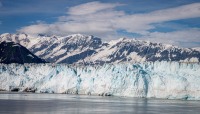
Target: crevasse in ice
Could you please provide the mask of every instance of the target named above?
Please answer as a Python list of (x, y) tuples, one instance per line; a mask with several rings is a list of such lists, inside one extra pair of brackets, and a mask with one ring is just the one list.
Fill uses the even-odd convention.
[(131, 97), (163, 98), (172, 99), (181, 99), (196, 100), (200, 100), (200, 63), (191, 63), (165, 62), (147, 62), (145, 63), (133, 63), (111, 64), (106, 64), (102, 66), (75, 66), (63, 64), (59, 64), (55, 65), (51, 64), (23, 64), (25, 65), (13, 64), (6, 65), (4, 64), (0, 64), (0, 89), (9, 90), (10, 87), (32, 88), (36, 89), (36, 92), (59, 93), (79, 94), (102, 95), (126, 96)]

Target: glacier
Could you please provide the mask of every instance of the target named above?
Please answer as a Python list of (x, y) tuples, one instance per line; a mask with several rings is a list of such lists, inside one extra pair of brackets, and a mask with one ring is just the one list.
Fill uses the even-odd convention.
[(132, 63), (109, 64), (105, 64), (101, 66), (82, 66), (62, 64), (54, 64), (50, 63), (44, 64), (26, 64), (22, 65), (18, 64), (0, 64), (0, 89), (9, 91), (10, 87), (19, 87), (23, 89), (28, 88), (35, 89), (37, 93), (57, 93), (76, 94), (99, 95), (108, 95), (130, 97), (154, 98), (175, 99), (200, 100), (200, 63), (190, 63), (168, 62), (154, 62)]

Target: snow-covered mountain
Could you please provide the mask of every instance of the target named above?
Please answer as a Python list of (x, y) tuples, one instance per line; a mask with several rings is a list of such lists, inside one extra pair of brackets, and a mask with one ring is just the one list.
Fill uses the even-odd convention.
[(19, 44), (18, 44), (14, 42), (6, 41), (8, 42), (4, 41), (0, 43), (0, 63), (7, 63), (5, 64), (14, 63), (21, 63), (19, 64), (28, 63), (45, 63), (45, 61), (39, 58), (33, 54), (27, 49)]
[(175, 46), (165, 44), (148, 42), (149, 41), (143, 41), (139, 40), (122, 38), (117, 40), (115, 40), (108, 42), (104, 42), (99, 38), (92, 36), (85, 35), (79, 34), (70, 35), (62, 37), (58, 36), (46, 36), (44, 35), (32, 36), (25, 34), (13, 34), (5, 33), (0, 36), (0, 41), (8, 40), (16, 42), (26, 47), (33, 53), (41, 58), (45, 59), (46, 61), (59, 63), (78, 64), (100, 64), (107, 63), (132, 62), (156, 61), (168, 61), (191, 62), (200, 62), (200, 52), (194, 49), (188, 48), (182, 48)]
[(200, 47), (194, 47), (196, 48), (191, 48), (193, 49), (200, 52)]

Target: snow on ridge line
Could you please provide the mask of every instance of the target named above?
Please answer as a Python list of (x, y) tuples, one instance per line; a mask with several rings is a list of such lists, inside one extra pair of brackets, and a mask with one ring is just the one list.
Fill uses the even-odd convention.
[(36, 92), (59, 93), (78, 94), (101, 95), (125, 96), (134, 97), (160, 98), (173, 99), (179, 99), (196, 100), (200, 100), (200, 64), (198, 63), (188, 64), (190, 63), (166, 62), (147, 62), (143, 63), (123, 64), (106, 64), (102, 66), (75, 66), (64, 64), (23, 64), (25, 65), (13, 64), (6, 65), (4, 64), (0, 64), (0, 89), (4, 89), (9, 90), (10, 87), (19, 87), (24, 89), (28, 87), (36, 90)]
[[(194, 62), (200, 62), (199, 54), (200, 55), (199, 51), (195, 50), (192, 48), (183, 48), (167, 44), (153, 42), (136, 39), (122, 38), (114, 40), (107, 42), (103, 41), (99, 38), (91, 35), (78, 34), (74, 34), (65, 36), (55, 36), (57, 35), (48, 36), (44, 34), (41, 34), (37, 36), (33, 36), (26, 34), (21, 33), (17, 34), (12, 34), (6, 33), (0, 35), (0, 42), (6, 40), (16, 42), (30, 50), (33, 53), (39, 57), (44, 59), (47, 61), (55, 63), (67, 63), (69, 64), (74, 63), (81, 64), (98, 63), (102, 63), (106, 62), (108, 63), (112, 62), (133, 61), (141, 62), (142, 61), (171, 61)], [(72, 59), (70, 55), (76, 56), (78, 59)], [(59, 61), (59, 58), (63, 58), (62, 61)], [(78, 51), (79, 53), (75, 52)], [(69, 61), (70, 58), (70, 63)], [(83, 61), (84, 58), (84, 63)]]

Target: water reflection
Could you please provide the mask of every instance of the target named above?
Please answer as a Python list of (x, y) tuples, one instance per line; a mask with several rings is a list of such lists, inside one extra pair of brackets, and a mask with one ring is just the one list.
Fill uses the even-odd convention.
[(200, 103), (197, 101), (192, 101), (170, 100), (147, 99), (137, 98), (133, 98), (111, 97), (89, 96), (77, 95), (55, 94), (0, 94), (0, 114), (109, 114), (113, 113), (120, 114), (156, 114), (189, 114), (187, 113), (198, 114), (200, 111)]

